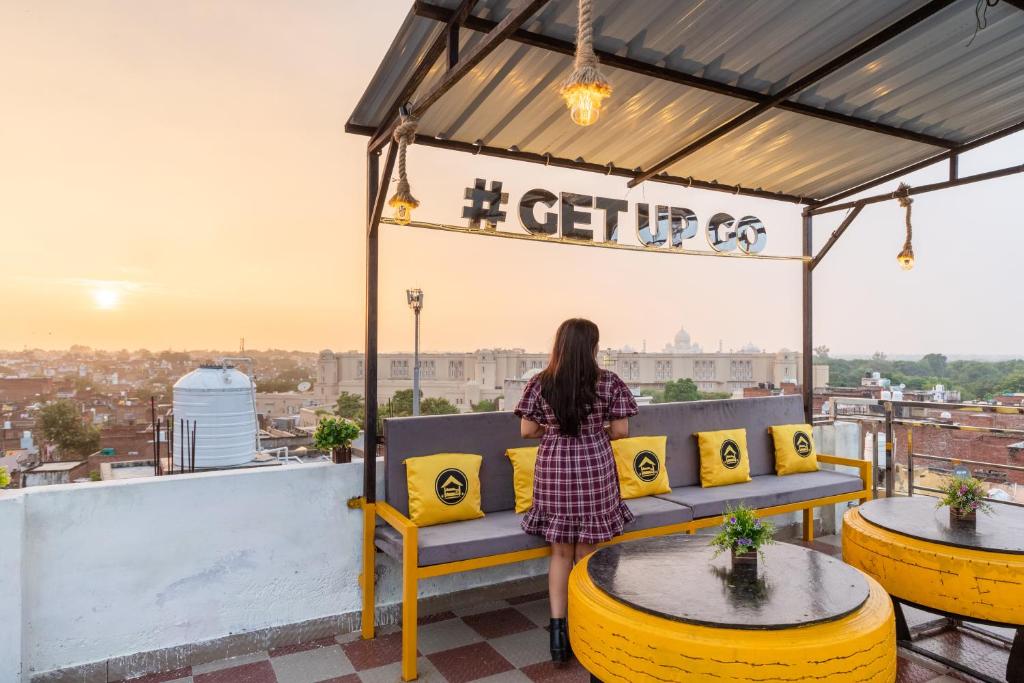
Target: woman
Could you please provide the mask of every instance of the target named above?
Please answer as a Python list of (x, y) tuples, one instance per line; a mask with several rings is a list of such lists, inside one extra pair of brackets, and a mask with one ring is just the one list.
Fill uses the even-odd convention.
[(527, 533), (544, 537), (552, 547), (548, 581), (551, 613), (550, 634), (552, 660), (564, 662), (570, 657), (566, 625), (568, 575), (574, 563), (593, 551), (597, 545), (621, 533), (624, 526), (634, 518), (622, 500), (610, 440), (628, 436), (628, 417), (637, 414), (637, 404), (625, 383), (616, 374), (599, 368), (596, 359), (600, 331), (592, 321), (577, 318), (567, 320), (559, 326), (548, 366), (528, 382), (515, 412), (521, 419), (521, 433), (524, 438), (541, 438), (534, 476), (533, 506), (525, 515), (521, 525)]

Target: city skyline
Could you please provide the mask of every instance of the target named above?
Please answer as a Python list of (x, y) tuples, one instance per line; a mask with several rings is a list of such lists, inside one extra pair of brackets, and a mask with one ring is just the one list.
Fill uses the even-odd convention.
[[(391, 36), (406, 14), (407, 2), (351, 7), (325, 1), (302, 4), (193, 3), (113, 2), (101, 7), (61, 7), (14, 1), (0, 9), (0, 37), (11, 68), (1, 78), (12, 105), (0, 112), (5, 154), (0, 163), (0, 213), (7, 259), (0, 286), (8, 294), (0, 347), (233, 348), (241, 335), (259, 348), (361, 349), (363, 334), (363, 138), (344, 134), (342, 126), (389, 44), (375, 35), (360, 35), (357, 26), (376, 25)], [(706, 349), (738, 347), (752, 340), (767, 349), (800, 347), (800, 276), (796, 264), (613, 252), (458, 236), (382, 226), (381, 351), (409, 348), (413, 321), (405, 305), (404, 289), (417, 285), (426, 291), (423, 344), (438, 349), (507, 346), (546, 350), (558, 322), (573, 315), (589, 316), (602, 327), (602, 347), (670, 339), (682, 320)], [(892, 354), (1013, 355), (1024, 327), (999, 293), (1012, 292), (1024, 234), (1008, 223), (1023, 182), (1019, 176), (921, 197), (914, 204), (916, 268), (906, 274), (894, 262), (902, 241), (902, 214), (895, 202), (869, 206), (815, 275), (815, 340), (842, 356), (883, 350)], [(703, 219), (720, 210), (762, 217), (769, 230), (769, 253), (784, 255), (799, 253), (799, 209), (794, 205), (649, 183), (628, 192), (623, 180), (413, 146), (408, 161), (422, 219), (461, 224), (462, 190), (476, 178), (501, 179), (516, 194), (535, 186), (690, 207)], [(962, 175), (1016, 163), (1024, 133), (961, 156)], [(907, 177), (912, 186), (946, 178), (942, 164)], [(815, 242), (820, 247), (842, 216), (816, 221)]]

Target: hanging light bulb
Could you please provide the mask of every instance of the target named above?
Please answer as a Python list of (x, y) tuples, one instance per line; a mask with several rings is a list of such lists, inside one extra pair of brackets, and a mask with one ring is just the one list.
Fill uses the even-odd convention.
[(396, 128), (393, 136), (398, 145), (398, 180), (395, 194), (389, 200), (389, 206), (395, 209), (394, 216), (396, 223), (407, 226), (412, 220), (412, 210), (419, 206), (419, 202), (412, 195), (407, 175), (406, 162), (406, 148), (413, 141), (418, 124), (418, 120), (410, 116), (403, 114), (400, 123)]
[(590, 126), (598, 120), (603, 102), (612, 94), (611, 86), (599, 71), (597, 58), (593, 48), (592, 0), (579, 0), (578, 13), (577, 41), (574, 70), (562, 85), (560, 92), (570, 111), (571, 120), (579, 126)]
[(903, 270), (910, 270), (913, 268), (915, 261), (912, 245), (911, 207), (913, 200), (909, 195), (910, 188), (906, 183), (901, 183), (895, 194), (896, 195), (900, 206), (906, 209), (905, 221), (906, 227), (906, 239), (903, 247), (896, 259)]

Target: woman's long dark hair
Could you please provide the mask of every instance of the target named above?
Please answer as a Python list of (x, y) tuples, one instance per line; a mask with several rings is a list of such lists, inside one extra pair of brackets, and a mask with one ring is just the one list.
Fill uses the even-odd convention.
[(591, 321), (579, 317), (564, 321), (558, 328), (549, 364), (539, 375), (542, 396), (551, 407), (558, 421), (561, 433), (570, 436), (579, 436), (581, 424), (585, 421), (597, 399), (597, 384), (600, 370), (596, 358), (599, 336), (598, 327)]

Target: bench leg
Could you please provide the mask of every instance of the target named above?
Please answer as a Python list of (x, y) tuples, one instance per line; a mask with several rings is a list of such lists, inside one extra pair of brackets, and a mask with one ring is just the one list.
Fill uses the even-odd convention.
[(803, 540), (809, 542), (814, 540), (814, 521), (813, 508), (808, 508), (803, 510)]
[(418, 567), (418, 539), (417, 528), (409, 529), (403, 539), (402, 643), (402, 681), (413, 681), (418, 677), (417, 668), (417, 617), (418, 583), (417, 573)]
[(362, 590), (361, 636), (364, 639), (374, 639), (375, 631), (375, 548), (374, 535), (376, 519), (375, 503), (365, 503), (363, 507), (363, 561), (360, 579)]

